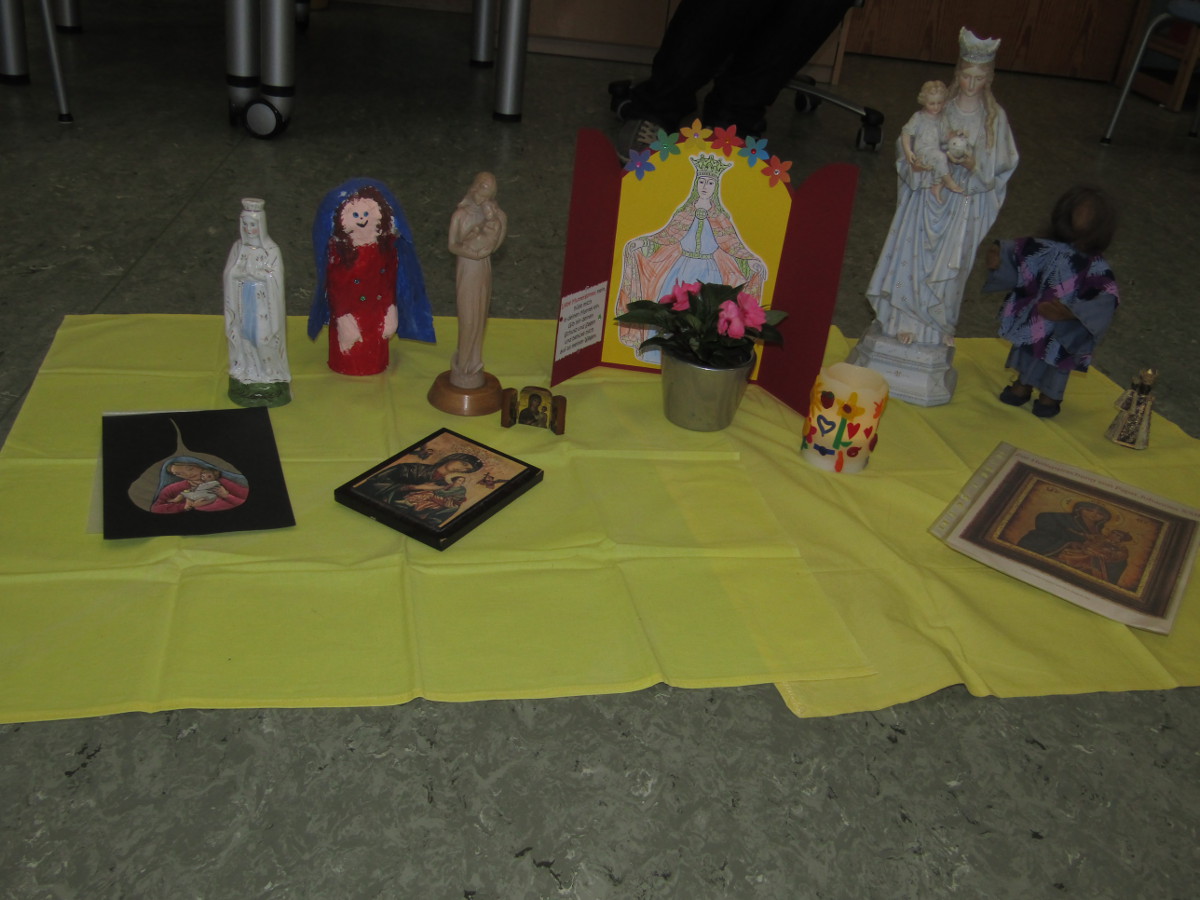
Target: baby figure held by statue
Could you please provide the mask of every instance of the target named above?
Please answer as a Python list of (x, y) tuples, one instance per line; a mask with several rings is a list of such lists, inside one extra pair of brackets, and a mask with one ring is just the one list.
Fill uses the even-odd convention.
[(900, 141), (907, 162), (918, 174), (919, 179), (929, 181), (929, 187), (937, 201), (941, 203), (943, 187), (956, 193), (962, 193), (963, 189), (954, 179), (949, 170), (950, 161), (961, 164), (968, 151), (966, 137), (956, 132), (948, 136), (946, 150), (942, 146), (945, 128), (942, 114), (949, 91), (944, 82), (933, 80), (924, 83), (917, 99), (922, 108), (916, 112), (902, 128)]

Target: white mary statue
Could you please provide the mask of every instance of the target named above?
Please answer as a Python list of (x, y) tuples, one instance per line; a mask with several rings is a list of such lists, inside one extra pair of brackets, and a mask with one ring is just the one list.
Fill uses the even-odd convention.
[(949, 173), (963, 192), (935, 191), (920, 160), (911, 162), (897, 141), (898, 204), (886, 241), (866, 293), (876, 318), (852, 354), (849, 361), (879, 370), (889, 378), (892, 395), (926, 407), (950, 401), (957, 375), (951, 366), (955, 331), (966, 283), (978, 248), (994, 222), (1005, 199), (1008, 181), (1017, 167), (1018, 155), (1007, 117), (991, 93), (998, 39), (980, 39), (964, 28), (959, 32), (959, 56), (955, 76), (940, 117), (941, 150), (948, 152)]
[(229, 397), (241, 406), (282, 406), (290, 401), (290, 376), (286, 347), (286, 312), (284, 300), (284, 269), (278, 245), (268, 236), (264, 200), (248, 198), (242, 201), (243, 210), (240, 215), (240, 239), (232, 246), (224, 271), (225, 326), (229, 349)]

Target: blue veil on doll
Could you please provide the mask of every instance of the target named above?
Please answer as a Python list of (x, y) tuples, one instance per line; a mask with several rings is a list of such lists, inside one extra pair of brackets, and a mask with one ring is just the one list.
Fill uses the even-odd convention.
[(387, 201), (392, 222), (393, 246), (397, 257), (396, 280), (397, 337), (432, 343), (436, 341), (432, 318), (432, 312), (412, 234), (402, 208), (386, 185), (376, 179), (356, 178), (345, 182), (325, 195), (314, 219), (312, 235), (317, 274), (317, 283), (308, 323), (308, 336), (315, 339), (323, 327), (330, 323), (330, 306), (327, 293), (327, 273), (330, 242), (334, 231), (336, 211), (345, 200), (366, 187), (372, 187)]

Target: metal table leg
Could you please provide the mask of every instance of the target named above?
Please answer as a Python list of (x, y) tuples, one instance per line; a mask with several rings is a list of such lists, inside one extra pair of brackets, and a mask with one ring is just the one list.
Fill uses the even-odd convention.
[(470, 65), (474, 67), (490, 67), (494, 64), (493, 37), (495, 23), (496, 5), (495, 0), (474, 0), (472, 14), (472, 33)]
[(502, 121), (520, 121), (521, 115), (525, 60), (528, 37), (529, 0), (502, 0), (496, 81), (496, 97), (493, 118)]
[(79, 8), (79, 0), (55, 0), (54, 16), (57, 29), (60, 33), (78, 33), (82, 31), (82, 27)]
[(0, 83), (13, 84), (28, 84), (30, 80), (25, 35), (25, 20), (22, 0), (0, 0)]

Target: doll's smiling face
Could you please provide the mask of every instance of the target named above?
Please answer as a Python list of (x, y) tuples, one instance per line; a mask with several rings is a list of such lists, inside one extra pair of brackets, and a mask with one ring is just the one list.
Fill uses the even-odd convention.
[(378, 203), (374, 199), (360, 197), (347, 202), (342, 208), (339, 219), (340, 224), (354, 247), (377, 242), (381, 223), (381, 211)]

